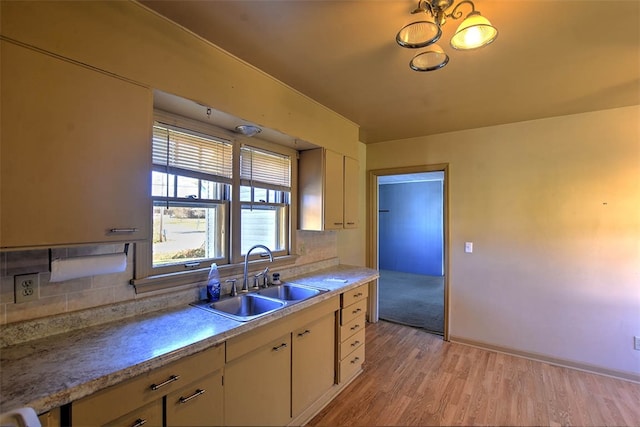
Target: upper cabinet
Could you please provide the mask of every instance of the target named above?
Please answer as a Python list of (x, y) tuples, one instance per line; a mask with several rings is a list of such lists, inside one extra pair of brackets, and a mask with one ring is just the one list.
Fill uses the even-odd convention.
[(1, 100), (0, 245), (3, 249), (140, 240), (150, 236), (150, 146), (152, 123), (152, 93), (149, 89), (61, 59), (2, 41), (1, 47)]
[(358, 161), (324, 148), (303, 151), (300, 154), (298, 187), (299, 185), (299, 228), (303, 230), (333, 230), (347, 228), (358, 228)]

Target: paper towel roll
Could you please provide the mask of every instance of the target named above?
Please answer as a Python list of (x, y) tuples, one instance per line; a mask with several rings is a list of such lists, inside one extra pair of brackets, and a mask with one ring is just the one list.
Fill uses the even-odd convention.
[(125, 253), (117, 253), (115, 254), (99, 255), (69, 258), (67, 259), (56, 259), (51, 262), (51, 275), (50, 282), (58, 282), (83, 277), (105, 274), (122, 272), (126, 270), (127, 259)]

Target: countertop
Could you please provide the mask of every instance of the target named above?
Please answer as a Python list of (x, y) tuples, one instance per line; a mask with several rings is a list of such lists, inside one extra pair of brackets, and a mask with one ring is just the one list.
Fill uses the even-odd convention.
[(21, 407), (28, 406), (41, 413), (89, 395), (105, 388), (203, 350), (220, 344), (228, 339), (328, 299), (335, 295), (368, 282), (378, 277), (378, 271), (366, 268), (339, 265), (334, 267), (293, 278), (288, 281), (330, 290), (311, 299), (287, 306), (275, 312), (249, 322), (241, 322), (189, 305), (168, 309), (10, 346), (0, 350), (0, 413)]

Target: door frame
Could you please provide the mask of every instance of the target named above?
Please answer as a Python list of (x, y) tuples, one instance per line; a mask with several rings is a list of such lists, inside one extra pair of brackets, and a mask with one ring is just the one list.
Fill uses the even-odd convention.
[[(379, 269), (378, 254), (378, 237), (379, 221), (378, 212), (379, 208), (378, 193), (378, 177), (383, 176), (430, 172), (444, 172), (443, 187), (443, 247), (444, 269), (444, 326), (443, 339), (449, 342), (449, 278), (450, 274), (449, 261), (450, 257), (449, 212), (449, 163), (425, 165), (369, 170), (368, 175), (368, 192), (369, 208), (367, 214), (367, 222), (368, 226), (367, 240), (368, 266), (377, 270)], [(373, 320), (378, 321), (378, 308), (377, 303), (375, 307), (370, 307)], [(378, 295), (376, 285), (375, 290), (376, 296), (370, 299), (377, 301)]]

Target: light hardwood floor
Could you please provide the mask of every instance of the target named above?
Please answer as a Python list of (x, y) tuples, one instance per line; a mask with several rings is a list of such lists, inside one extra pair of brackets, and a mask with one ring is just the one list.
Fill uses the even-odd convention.
[(423, 426), (437, 425), (582, 426), (640, 426), (640, 384), (556, 366), (451, 342), (417, 329), (382, 321), (375, 324), (368, 324), (366, 331), (366, 359), (364, 372), (310, 422), (310, 426)]

